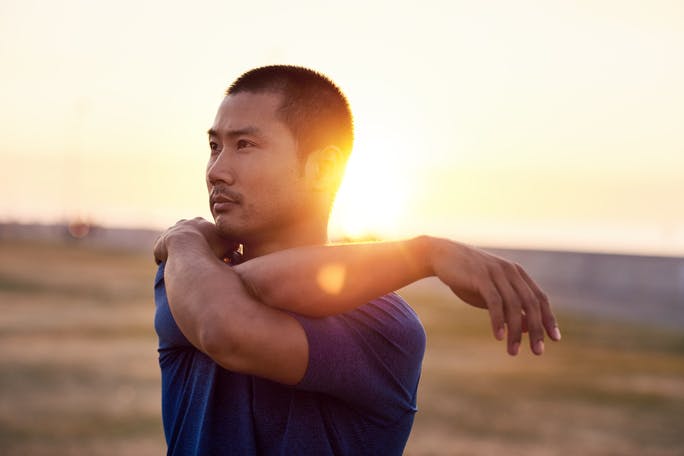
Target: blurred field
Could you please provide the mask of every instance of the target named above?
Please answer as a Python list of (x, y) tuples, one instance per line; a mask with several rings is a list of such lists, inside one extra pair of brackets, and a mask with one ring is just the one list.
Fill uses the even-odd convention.
[[(504, 354), (504, 346), (491, 337), (485, 313), (465, 307), (426, 280), (401, 292), (417, 310), (428, 332), (428, 346), (419, 393), (419, 411), (406, 453), (413, 455), (489, 455), (493, 454), (558, 455), (684, 455), (684, 332), (626, 324), (560, 314), (564, 339), (559, 345), (548, 342), (544, 357), (533, 357), (527, 350), (515, 359)], [(0, 455), (159, 455), (165, 448), (160, 416), (160, 391), (153, 320), (152, 282), (154, 267), (150, 255), (66, 245), (0, 242)]]

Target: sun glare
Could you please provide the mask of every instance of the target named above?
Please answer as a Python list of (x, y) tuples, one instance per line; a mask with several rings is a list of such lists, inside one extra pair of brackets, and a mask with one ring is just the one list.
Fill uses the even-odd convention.
[(391, 238), (399, 236), (401, 232), (401, 220), (405, 214), (407, 202), (407, 194), (402, 177), (403, 172), (396, 149), (386, 146), (382, 147), (372, 141), (359, 141), (359, 146), (350, 159), (343, 183), (338, 193), (331, 217), (330, 234), (332, 240), (343, 238), (354, 240), (373, 238)]

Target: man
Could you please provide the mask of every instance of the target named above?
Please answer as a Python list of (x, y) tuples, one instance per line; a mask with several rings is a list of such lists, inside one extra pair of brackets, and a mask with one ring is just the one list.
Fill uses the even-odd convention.
[[(561, 337), (546, 297), (521, 267), (463, 244), (424, 236), (400, 242), (327, 246), (327, 220), (352, 144), (352, 117), (345, 97), (329, 79), (309, 69), (289, 66), (269, 66), (247, 72), (229, 87), (209, 131), (209, 156), (206, 179), (215, 224), (199, 219), (180, 222), (163, 234), (155, 245), (155, 257), (160, 264), (155, 285), (155, 326), (159, 336), (163, 420), (169, 454), (402, 454), (416, 412), (416, 394), (425, 342), (424, 330), (413, 310), (392, 290), (434, 274), (467, 303), (488, 309), (496, 339), (507, 337), (508, 353), (518, 354), (522, 331), (529, 330), (532, 352), (542, 354), (545, 330), (554, 341)], [(242, 248), (242, 258), (235, 252), (238, 242)]]

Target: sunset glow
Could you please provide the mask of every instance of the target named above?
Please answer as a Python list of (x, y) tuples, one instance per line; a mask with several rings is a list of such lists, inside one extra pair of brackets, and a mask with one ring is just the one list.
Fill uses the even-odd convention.
[[(0, 100), (0, 155), (3, 177), (0, 181), (0, 221), (55, 222), (86, 220), (99, 224), (164, 228), (185, 217), (210, 217), (203, 174), (206, 160), (206, 132), (227, 85), (245, 69), (280, 62), (307, 66), (329, 75), (348, 95), (355, 118), (356, 145), (330, 224), (330, 238), (390, 238), (422, 233), (460, 237), (467, 232), (470, 241), (510, 245), (525, 237), (524, 246), (590, 249), (684, 255), (684, 170), (684, 58), (684, 12), (681, 1), (633, 2), (439, 2), (423, 5), (349, 1), (333, 15), (322, 2), (258, 2), (242, 5), (209, 0), (196, 6), (126, 0), (109, 4), (76, 0), (42, 3), (39, 9), (29, 2), (10, 0), (0, 5)], [(252, 21), (237, 20), (242, 14), (257, 19), (261, 33), (255, 33)]]
[(403, 155), (397, 148), (392, 146), (390, 141), (383, 142), (382, 138), (365, 136), (357, 140), (357, 147), (349, 162), (342, 186), (338, 193), (330, 223), (330, 234), (332, 238), (348, 238), (353, 239), (374, 237), (385, 238), (392, 238), (401, 234), (403, 228), (401, 223), (408, 210), (408, 190), (404, 164), (399, 160)]

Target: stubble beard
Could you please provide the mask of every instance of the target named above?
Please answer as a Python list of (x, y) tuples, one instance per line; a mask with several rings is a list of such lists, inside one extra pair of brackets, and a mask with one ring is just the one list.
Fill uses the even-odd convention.
[(231, 224), (220, 215), (214, 216), (214, 220), (216, 228), (220, 236), (228, 240), (240, 243), (244, 243), (245, 235), (236, 227)]

